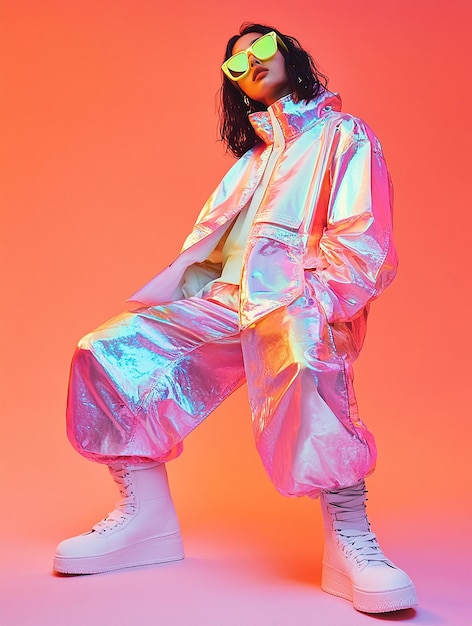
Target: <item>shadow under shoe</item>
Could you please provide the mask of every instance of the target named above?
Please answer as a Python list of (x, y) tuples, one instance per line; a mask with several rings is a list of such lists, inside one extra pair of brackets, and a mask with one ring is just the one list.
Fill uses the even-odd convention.
[(371, 532), (365, 509), (366, 495), (365, 482), (361, 482), (351, 487), (322, 493), (320, 497), (325, 533), (325, 546), (322, 573), (322, 590), (332, 594), (350, 600), (357, 610), (368, 613), (380, 613), (412, 608), (417, 605), (416, 591), (412, 582), (406, 573), (394, 565), (385, 555), (379, 545), (375, 534)]
[(140, 465), (115, 464), (108, 468), (119, 488), (122, 498), (117, 504), (115, 510), (94, 526), (91, 531), (63, 541), (57, 546), (53, 569), (60, 574), (92, 574), (130, 567), (162, 563), (183, 559), (184, 554), (179, 524), (170, 493), (165, 465), (154, 463)]

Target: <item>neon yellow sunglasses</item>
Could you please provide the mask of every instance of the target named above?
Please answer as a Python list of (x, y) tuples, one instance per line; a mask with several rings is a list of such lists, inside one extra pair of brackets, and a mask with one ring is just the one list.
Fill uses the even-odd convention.
[(249, 54), (251, 54), (261, 61), (265, 61), (273, 57), (277, 53), (278, 44), (282, 46), (285, 50), (288, 50), (286, 45), (273, 30), (255, 40), (247, 49), (236, 53), (224, 62), (221, 67), (226, 76), (233, 81), (239, 81), (247, 75), (250, 69), (249, 58)]

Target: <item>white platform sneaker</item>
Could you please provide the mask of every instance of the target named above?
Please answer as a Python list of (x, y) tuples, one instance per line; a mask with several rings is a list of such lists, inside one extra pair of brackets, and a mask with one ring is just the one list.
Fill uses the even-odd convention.
[(406, 573), (397, 567), (385, 556), (380, 547), (367, 519), (365, 509), (366, 494), (365, 483), (362, 481), (352, 487), (322, 493), (320, 498), (325, 530), (325, 547), (322, 572), (322, 589), (329, 593), (352, 601), (355, 609), (369, 613), (380, 613), (410, 608), (418, 605), (414, 585)]
[(58, 546), (54, 560), (54, 571), (66, 574), (90, 574), (130, 567), (168, 562), (183, 559), (184, 555), (180, 530), (178, 521), (170, 493), (165, 465), (156, 463), (148, 463), (140, 465), (117, 464), (109, 466), (109, 470), (120, 490), (122, 500), (116, 504), (117, 508), (88, 532), (61, 542)]

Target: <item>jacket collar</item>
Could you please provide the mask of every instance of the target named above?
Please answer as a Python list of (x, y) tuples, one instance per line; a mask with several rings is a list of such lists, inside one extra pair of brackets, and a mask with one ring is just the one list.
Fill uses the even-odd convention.
[(341, 111), (341, 97), (325, 89), (318, 97), (308, 102), (304, 100), (298, 102), (294, 100), (292, 93), (283, 97), (269, 106), (267, 111), (256, 112), (249, 115), (249, 120), (257, 135), (267, 144), (273, 143), (274, 132), (272, 122), (274, 118), (279, 123), (286, 141), (302, 133), (315, 123), (322, 116), (332, 110)]

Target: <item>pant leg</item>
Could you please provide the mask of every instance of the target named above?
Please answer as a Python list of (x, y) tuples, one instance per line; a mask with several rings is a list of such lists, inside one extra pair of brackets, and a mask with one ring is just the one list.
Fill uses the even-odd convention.
[(309, 297), (303, 296), (288, 306), (277, 309), (241, 333), (241, 341), (246, 366), (248, 389), (253, 417), (253, 428), (258, 452), (269, 476), (278, 491), (284, 495), (317, 497), (322, 491), (353, 485), (372, 471), (375, 465), (376, 453), (374, 438), (358, 416), (353, 387), (352, 358), (356, 357), (337, 349), (323, 313)]
[(125, 457), (132, 462), (151, 460), (167, 461), (181, 453), (183, 438), (188, 434), (235, 389), (245, 381), (245, 376), (239, 336), (237, 312), (210, 299), (192, 298), (121, 314), (86, 336), (80, 341), (72, 363), (67, 412), (68, 437), (79, 453), (95, 461), (106, 463)]

